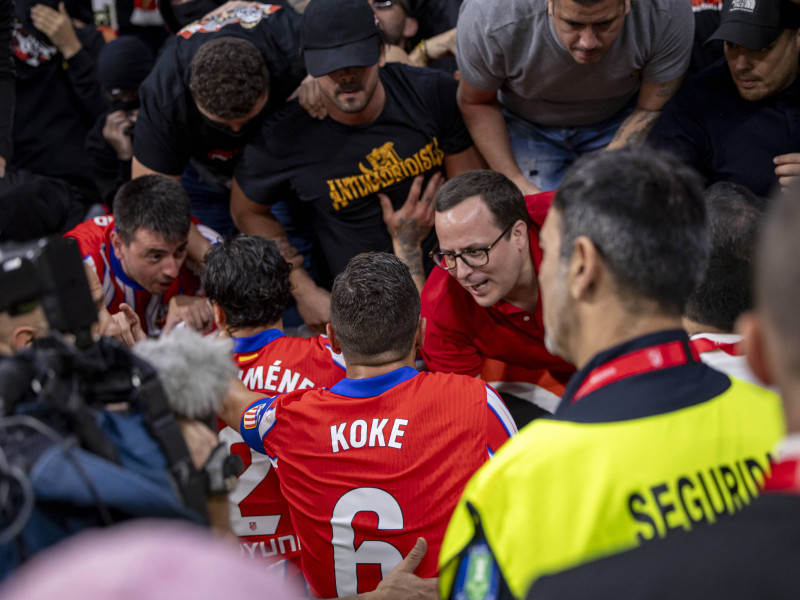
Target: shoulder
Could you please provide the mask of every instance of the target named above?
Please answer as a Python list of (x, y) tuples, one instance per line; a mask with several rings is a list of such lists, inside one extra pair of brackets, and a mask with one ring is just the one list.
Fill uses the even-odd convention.
[(254, 143), (263, 148), (272, 147), (278, 148), (283, 150), (294, 145), (305, 147), (308, 142), (305, 137), (310, 133), (324, 128), (324, 121), (312, 118), (300, 105), (297, 100), (292, 100), (275, 112), (266, 117), (255, 139)]
[(140, 86), (140, 94), (142, 101), (142, 107), (146, 110), (149, 104), (164, 110), (172, 103), (183, 98), (188, 89), (186, 83), (190, 62), (198, 44), (191, 44), (186, 40), (174, 39), (171, 43), (167, 43), (159, 56), (153, 69)]
[(434, 94), (443, 93), (453, 97), (455, 102), (455, 93), (458, 85), (453, 76), (448, 73), (435, 69), (418, 67), (397, 63), (390, 63), (381, 68), (380, 73), (382, 83), (391, 91), (427, 98)]
[(592, 444), (580, 435), (571, 435), (571, 430), (576, 430), (579, 426), (544, 418), (535, 421), (523, 429), (502, 446), (490, 462), (474, 476), (469, 485), (474, 492), (480, 494), (480, 490), (495, 490), (498, 485), (502, 486), (505, 481), (510, 487), (522, 480), (528, 480), (537, 477), (536, 472), (543, 466), (551, 466), (557, 469), (568, 463), (566, 457), (578, 450), (583, 446), (591, 449)]
[(83, 253), (98, 246), (106, 241), (113, 229), (113, 216), (108, 216), (99, 216), (81, 223), (64, 235), (64, 237), (73, 238), (77, 241)]
[(511, 2), (501, 2), (481, 0), (465, 0), (460, 11), (458, 21), (459, 28), (465, 25), (472, 29), (478, 28), (490, 35), (495, 31), (510, 28), (520, 30), (529, 29), (545, 23), (548, 16), (546, 0), (531, 0)]
[(543, 224), (549, 210), (552, 205), (557, 190), (544, 192), (527, 196), (525, 198), (527, 209), (532, 222), (540, 228)]
[(667, 17), (671, 17), (679, 15), (693, 19), (692, 12), (692, 4), (683, 0), (631, 0), (631, 14), (633, 23), (645, 23), (662, 26), (668, 21)]

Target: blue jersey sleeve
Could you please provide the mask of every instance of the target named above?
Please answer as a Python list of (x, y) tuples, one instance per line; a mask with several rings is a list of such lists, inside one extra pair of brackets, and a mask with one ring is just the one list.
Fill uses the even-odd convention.
[(263, 398), (253, 403), (243, 414), (240, 424), (240, 433), (245, 443), (255, 451), (267, 455), (263, 443), (263, 438), (275, 424), (275, 398)]

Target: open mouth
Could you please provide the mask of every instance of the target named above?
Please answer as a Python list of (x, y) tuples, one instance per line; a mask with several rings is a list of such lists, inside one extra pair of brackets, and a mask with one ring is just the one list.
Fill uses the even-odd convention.
[(478, 295), (482, 293), (486, 288), (488, 284), (488, 280), (487, 280), (475, 285), (470, 285), (468, 289), (472, 293)]

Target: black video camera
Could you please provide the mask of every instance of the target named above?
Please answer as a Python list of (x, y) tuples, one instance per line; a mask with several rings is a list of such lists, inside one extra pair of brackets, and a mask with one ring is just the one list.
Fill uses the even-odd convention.
[(51, 329), (63, 333), (75, 334), (75, 345), (81, 349), (91, 345), (91, 325), (97, 321), (97, 313), (91, 295), (77, 243), (72, 239), (54, 237), (23, 243), (8, 243), (0, 246), (0, 311), (15, 315), (31, 311), (38, 305), (42, 307)]

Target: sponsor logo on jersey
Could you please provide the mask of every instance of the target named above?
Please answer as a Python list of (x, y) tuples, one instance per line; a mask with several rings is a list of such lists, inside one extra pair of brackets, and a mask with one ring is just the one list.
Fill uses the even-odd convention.
[(214, 33), (229, 25), (238, 24), (247, 29), (255, 27), (264, 17), (268, 16), (281, 9), (280, 6), (268, 4), (253, 3), (247, 6), (242, 6), (209, 15), (200, 20), (194, 22), (181, 29), (178, 35), (187, 39), (196, 33)]
[(333, 208), (337, 211), (347, 206), (350, 202), (376, 193), (394, 184), (427, 172), (442, 165), (445, 153), (438, 147), (438, 140), (435, 136), (431, 141), (411, 156), (403, 159), (394, 148), (394, 142), (387, 142), (369, 152), (366, 156), (367, 165), (359, 163), (360, 174), (328, 180), (329, 192)]

